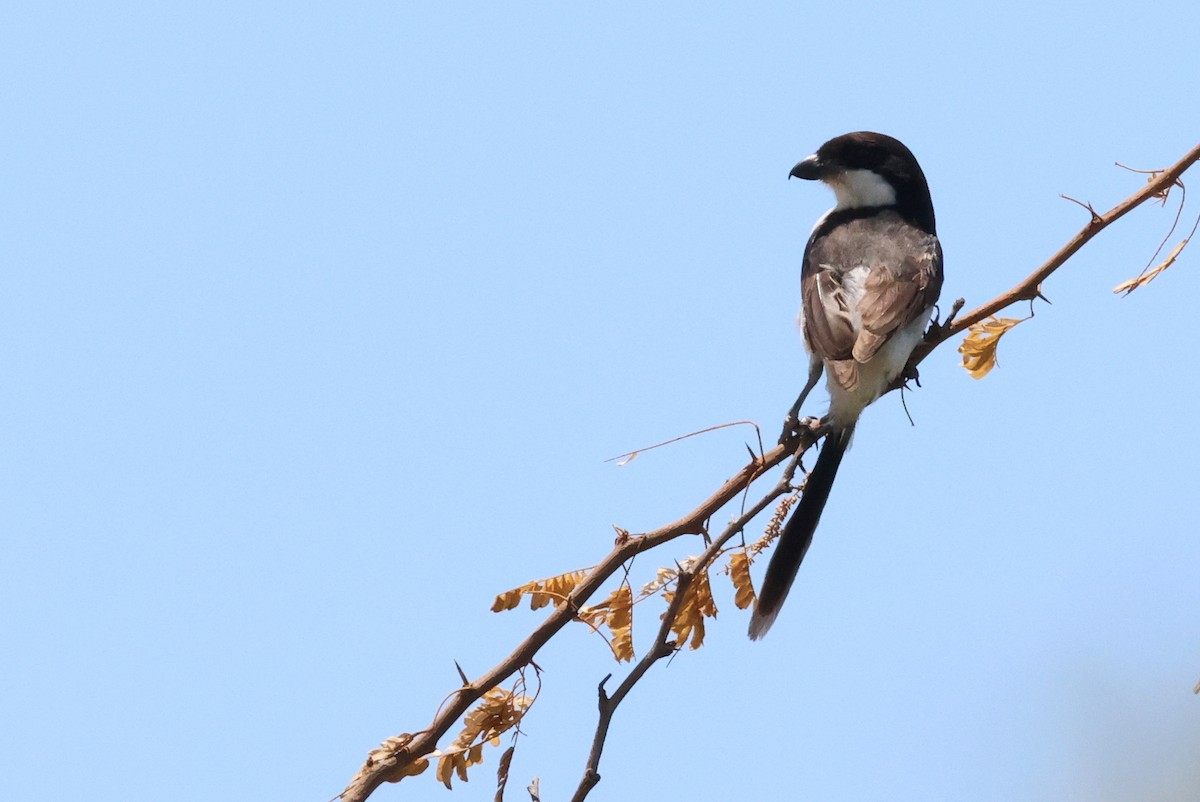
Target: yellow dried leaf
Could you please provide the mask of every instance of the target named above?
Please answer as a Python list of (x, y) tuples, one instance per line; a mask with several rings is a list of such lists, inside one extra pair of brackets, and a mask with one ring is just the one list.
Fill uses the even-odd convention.
[(659, 568), (656, 573), (656, 579), (644, 585), (640, 591), (639, 598), (645, 598), (656, 593), (665, 586), (674, 582), (677, 577), (677, 571), (673, 569), (663, 568)]
[(735, 589), (735, 606), (739, 609), (747, 609), (753, 605), (756, 597), (750, 574), (750, 559), (748, 553), (743, 550), (733, 552), (730, 558), (729, 569), (730, 577)]
[(617, 661), (630, 661), (635, 657), (632, 641), (632, 608), (633, 604), (632, 591), (628, 585), (624, 584), (610, 596), (610, 607), (606, 622), (613, 635), (611, 644), (614, 655)]
[(499, 612), (514, 609), (518, 606), (522, 597), (522, 588), (517, 588), (506, 592), (497, 596), (491, 608), (492, 612)]
[(594, 605), (586, 607), (580, 609), (577, 614), (578, 619), (588, 624), (594, 629), (599, 629), (603, 624), (607, 616), (607, 610), (600, 605)]
[[(401, 733), (386, 740), (377, 748), (371, 751), (363, 767), (352, 783), (356, 784), (360, 781), (364, 772), (384, 762), (393, 760), (410, 744), (414, 737), (411, 733)], [(408, 763), (398, 770), (396, 774), (389, 776), (388, 782), (398, 782), (405, 777), (419, 775), (429, 768), (429, 761), (425, 758), (418, 758)]]
[(632, 609), (633, 601), (631, 589), (628, 584), (623, 584), (612, 592), (606, 600), (605, 605), (608, 609), (606, 620), (607, 625), (612, 628), (630, 627), (632, 620)]
[(996, 352), (1000, 338), (1011, 329), (1028, 318), (1021, 319), (1009, 318), (997, 318), (993, 316), (970, 327), (968, 335), (958, 349), (959, 353), (963, 355), (963, 366), (974, 379), (981, 379), (989, 373), (996, 364)]
[(1184, 239), (1170, 252), (1164, 261), (1152, 269), (1144, 272), (1135, 278), (1123, 282), (1113, 289), (1113, 293), (1123, 293), (1127, 295), (1136, 289), (1147, 284), (1172, 265), (1190, 239)]
[[(451, 744), (444, 750), (435, 751), (434, 756), (440, 756), (435, 777), (450, 789), (454, 775), (467, 782), (467, 768), (483, 762), (483, 746), (486, 742), (498, 747), (500, 740), (499, 735), (517, 725), (533, 703), (533, 698), (510, 690), (494, 688), (484, 694), (476, 706), (464, 716), (462, 729)], [(412, 773), (420, 773), (427, 765)], [(518, 682), (518, 687), (524, 687)]]
[(622, 584), (603, 601), (597, 604), (581, 608), (577, 614), (578, 618), (597, 630), (605, 625), (611, 632), (612, 636), (609, 643), (617, 661), (631, 661), (635, 656), (632, 643), (632, 616), (633, 598), (631, 588), (626, 584)]
[(590, 569), (567, 573), (546, 579), (532, 581), (498, 595), (494, 601), (491, 610), (497, 612), (514, 609), (518, 606), (523, 596), (529, 596), (531, 609), (536, 610), (549, 604), (558, 604), (563, 602), (587, 576)]
[(549, 604), (552, 600), (551, 594), (546, 591), (546, 585), (542, 584), (538, 584), (537, 588), (530, 592), (530, 610), (537, 610)]
[(447, 789), (452, 789), (451, 779), (453, 775), (454, 763), (452, 756), (448, 755), (443, 755), (439, 760), (435, 775), (436, 779), (444, 784)]
[[(716, 617), (718, 611), (712, 593), (707, 571), (700, 571), (688, 587), (675, 619), (671, 625), (671, 629), (680, 643), (690, 639), (689, 648), (693, 650), (698, 649), (702, 644), (705, 636), (704, 617)], [(665, 591), (669, 603), (674, 599), (674, 591)]]
[(424, 758), (420, 758), (407, 766), (400, 775), (403, 776), (417, 776), (424, 772), (429, 766), (429, 761)]
[(613, 629), (613, 637), (611, 642), (611, 646), (615, 659), (619, 662), (625, 662), (632, 661), (636, 655), (633, 646), (631, 627)]

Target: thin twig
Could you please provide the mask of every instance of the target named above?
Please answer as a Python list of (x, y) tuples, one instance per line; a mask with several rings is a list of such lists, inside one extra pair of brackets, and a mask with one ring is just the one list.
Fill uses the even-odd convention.
[(748, 420), (743, 421), (735, 421), (708, 427), (658, 443), (654, 445), (627, 452), (604, 460), (604, 462), (611, 462), (622, 460), (619, 465), (627, 464), (643, 452), (655, 449), (703, 434), (725, 428), (742, 425), (750, 425), (757, 431), (760, 444), (761, 453), (761, 431), (756, 423)]
[(688, 569), (679, 572), (673, 598), (664, 615), (653, 645), (635, 666), (610, 697), (603, 687), (611, 674), (603, 679), (598, 687), (599, 705), (599, 718), (584, 773), (571, 802), (582, 802), (601, 779), (598, 768), (611, 720), (617, 708), (633, 687), (657, 661), (674, 653), (679, 647), (670, 637), (690, 585), (701, 572), (706, 570), (722, 552), (724, 545), (743, 530), (750, 521), (778, 498), (792, 490), (791, 482), (798, 462), (797, 456), (789, 464), (776, 486), (754, 505), (733, 521), (724, 530), (693, 563)]
[(1170, 188), (1188, 168), (1200, 159), (1200, 143), (1174, 165), (1162, 171), (1139, 190), (1105, 213), (1090, 220), (1077, 234), (1035, 271), (1012, 288), (955, 320), (952, 324), (936, 328), (930, 337), (916, 347), (908, 367), (915, 367), (943, 342), (973, 325), (1017, 302), (1037, 298), (1041, 284), (1098, 233), (1144, 202)]
[[(1163, 249), (1174, 233), (1179, 223), (1186, 204), (1186, 188), (1181, 181), (1177, 181), (1176, 185), (1180, 187), (1181, 198), (1176, 214), (1170, 227), (1165, 235), (1143, 269), (1138, 274), (1137, 278), (1144, 276), (1155, 264)], [(1192, 233), (1196, 230), (1194, 227)], [(1192, 236), (1190, 233), (1188, 239)]]
[(684, 535), (703, 533), (705, 522), (765, 473), (812, 446), (816, 439), (812, 431), (805, 429), (748, 463), (697, 508), (671, 524), (643, 534), (619, 538), (615, 547), (575, 589), (565, 603), (559, 604), (509, 656), (469, 685), (455, 690), (427, 728), (416, 734), (398, 749), (374, 751), (341, 796), (343, 802), (363, 802), (384, 782), (395, 782), (404, 778), (412, 764), (434, 751), (438, 743), (460, 717), (489, 690), (499, 685), (520, 668), (530, 662), (547, 642), (576, 617), (576, 611), (630, 559), (641, 553)]

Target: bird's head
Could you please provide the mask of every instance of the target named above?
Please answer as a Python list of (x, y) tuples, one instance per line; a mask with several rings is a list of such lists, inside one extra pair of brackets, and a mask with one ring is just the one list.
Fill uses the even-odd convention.
[(875, 207), (899, 207), (901, 212), (933, 234), (934, 224), (933, 210), (927, 183), (921, 167), (909, 149), (896, 138), (873, 132), (855, 132), (833, 138), (821, 146), (816, 153), (802, 160), (792, 168), (789, 177), (822, 181), (835, 192), (837, 210)]

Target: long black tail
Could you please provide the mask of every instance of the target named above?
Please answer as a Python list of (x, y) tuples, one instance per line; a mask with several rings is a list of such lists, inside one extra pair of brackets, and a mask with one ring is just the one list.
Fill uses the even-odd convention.
[(773, 624), (788, 594), (803, 559), (811, 543), (844, 454), (849, 445), (854, 430), (852, 426), (828, 433), (813, 470), (808, 476), (802, 496), (781, 534), (769, 564), (749, 626), (749, 636), (753, 641), (763, 638)]

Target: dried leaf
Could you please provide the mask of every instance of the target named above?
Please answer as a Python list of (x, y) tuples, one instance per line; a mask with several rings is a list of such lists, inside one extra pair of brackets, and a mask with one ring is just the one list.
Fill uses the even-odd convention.
[(444, 784), (448, 790), (452, 788), (452, 779), (454, 767), (454, 761), (452, 756), (448, 755), (443, 755), (439, 760), (435, 775), (436, 779)]
[(632, 661), (635, 655), (632, 642), (632, 609), (633, 603), (632, 592), (628, 584), (624, 584), (612, 595), (610, 608), (606, 622), (613, 635), (611, 646), (617, 661)]
[(476, 706), (465, 715), (461, 731), (446, 749), (434, 753), (440, 756), (436, 776), (447, 788), (451, 788), (452, 779), (455, 774), (464, 782), (468, 781), (467, 768), (483, 763), (483, 743), (498, 745), (498, 735), (517, 726), (533, 702), (531, 697), (507, 689), (493, 688), (484, 695)]
[(1019, 319), (1013, 318), (997, 318), (993, 316), (971, 326), (968, 335), (958, 349), (959, 353), (963, 355), (963, 366), (974, 379), (982, 379), (997, 365), (996, 352), (1000, 338), (1011, 329), (1028, 318)]
[(644, 585), (639, 592), (639, 598), (646, 598), (656, 593), (668, 584), (672, 584), (677, 578), (677, 571), (673, 569), (663, 568), (658, 568), (655, 580)]
[[(386, 740), (376, 749), (372, 750), (359, 773), (355, 777), (352, 784), (356, 784), (361, 780), (363, 773), (380, 764), (394, 759), (401, 750), (405, 749), (415, 736), (409, 733), (401, 733)], [(399, 782), (403, 777), (419, 775), (428, 769), (429, 761), (424, 758), (418, 758), (407, 765), (397, 773), (389, 776), (388, 782)]]
[(524, 585), (522, 588), (518, 588), (507, 591), (497, 596), (491, 608), (492, 612), (499, 612), (514, 609), (519, 605), (523, 594)]
[(1146, 271), (1134, 278), (1121, 283), (1113, 289), (1113, 293), (1123, 293), (1127, 295), (1136, 289), (1147, 284), (1172, 265), (1189, 241), (1189, 239), (1184, 239), (1174, 247), (1162, 263), (1152, 269)]
[(401, 776), (418, 776), (429, 768), (429, 761), (424, 757), (412, 762), (412, 763), (401, 772)]
[(580, 609), (578, 617), (598, 630), (604, 625), (611, 631), (612, 637), (609, 644), (617, 661), (631, 661), (635, 656), (632, 643), (632, 614), (633, 600), (631, 588), (626, 584), (622, 584), (607, 597), (603, 602)]
[(570, 572), (546, 579), (532, 581), (497, 596), (491, 608), (493, 612), (515, 609), (523, 596), (529, 596), (531, 609), (536, 610), (552, 603), (556, 605), (562, 603), (588, 575), (590, 569)]
[(799, 494), (793, 494), (780, 500), (772, 517), (765, 528), (763, 536), (746, 548), (750, 564), (764, 550), (779, 537), (784, 522), (789, 511), (799, 499)]
[(735, 589), (735, 604), (738, 609), (747, 609), (753, 605), (756, 597), (749, 570), (750, 564), (749, 554), (744, 549), (731, 553), (729, 568), (730, 577)]
[[(670, 627), (678, 642), (690, 641), (689, 646), (693, 651), (702, 645), (705, 635), (704, 617), (716, 617), (718, 611), (712, 593), (707, 571), (700, 571), (688, 586), (684, 598)], [(668, 590), (665, 594), (669, 604), (674, 598), (674, 591)]]

